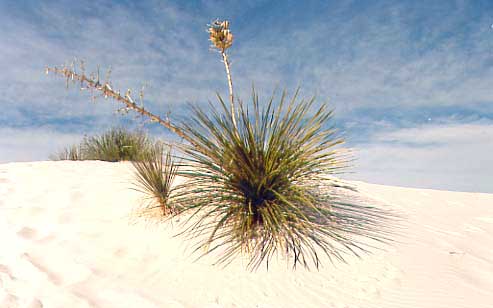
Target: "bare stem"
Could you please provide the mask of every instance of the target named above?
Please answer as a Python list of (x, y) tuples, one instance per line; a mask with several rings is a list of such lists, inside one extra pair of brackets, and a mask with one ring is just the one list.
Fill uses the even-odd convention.
[(230, 66), (228, 58), (225, 52), (225, 50), (222, 50), (221, 52), (227, 75), (229, 90), (230, 104), (232, 120), (234, 126), (237, 130), (236, 118), (236, 114), (234, 102), (233, 86), (232, 81), (230, 70)]
[(171, 123), (169, 119), (165, 120), (158, 116), (137, 105), (133, 100), (128, 93), (122, 96), (119, 91), (116, 91), (111, 88), (108, 82), (101, 84), (99, 81), (92, 78), (88, 78), (85, 74), (78, 74), (73, 70), (66, 68), (59, 69), (61, 68), (53, 67), (55, 68), (47, 68), (45, 72), (53, 72), (67, 78), (67, 84), (69, 80), (77, 81), (89, 88), (95, 89), (101, 92), (106, 98), (110, 97), (123, 104), (129, 109), (133, 110), (138, 113), (149, 118), (152, 122), (156, 122), (170, 130), (179, 136), (193, 144), (193, 141), (178, 127)]

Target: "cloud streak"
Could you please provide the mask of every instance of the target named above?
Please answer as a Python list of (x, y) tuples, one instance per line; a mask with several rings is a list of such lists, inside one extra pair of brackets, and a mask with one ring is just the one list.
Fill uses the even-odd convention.
[(411, 128), (399, 129), (393, 131), (376, 133), (365, 143), (355, 145), (358, 158), (355, 163), (355, 173), (347, 176), (347, 178), (373, 182), (382, 184), (424, 188), (478, 192), (493, 192), (492, 176), (493, 172), (493, 158), (491, 154), (493, 150), (493, 121), (481, 121), (476, 123), (439, 125), (423, 125)]

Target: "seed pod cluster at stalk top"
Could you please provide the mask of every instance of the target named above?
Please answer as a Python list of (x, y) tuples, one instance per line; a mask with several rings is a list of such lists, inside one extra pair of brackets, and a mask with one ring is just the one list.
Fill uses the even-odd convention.
[(233, 40), (233, 36), (229, 29), (229, 21), (221, 21), (217, 20), (212, 23), (208, 29), (210, 36), (210, 40), (214, 46), (223, 52), (232, 45)]

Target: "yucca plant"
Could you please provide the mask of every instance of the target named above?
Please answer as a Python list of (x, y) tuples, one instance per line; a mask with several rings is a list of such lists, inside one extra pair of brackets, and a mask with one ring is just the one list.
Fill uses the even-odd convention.
[(155, 203), (161, 209), (164, 216), (177, 213), (177, 209), (170, 199), (173, 188), (173, 182), (177, 173), (177, 165), (173, 160), (171, 149), (171, 146), (166, 152), (163, 144), (158, 143), (150, 150), (143, 154), (139, 160), (131, 161), (135, 169), (135, 174), (137, 181), (137, 190), (147, 194), (150, 200), (149, 207), (154, 207)]
[(251, 108), (239, 103), (237, 129), (226, 103), (218, 96), (220, 108), (209, 105), (210, 114), (199, 108), (194, 108), (194, 116), (190, 123), (183, 124), (182, 129), (193, 144), (184, 148), (190, 169), (182, 173), (190, 179), (179, 190), (177, 202), (184, 207), (183, 211), (191, 213), (185, 233), (192, 238), (203, 238), (196, 248), (207, 253), (222, 248), (222, 255), (217, 262), (227, 264), (236, 256), (246, 253), (249, 257), (248, 267), (254, 269), (277, 253), (284, 254), (293, 261), (293, 265), (301, 264), (308, 268), (310, 263), (318, 267), (320, 263), (320, 253), (343, 260), (345, 252), (357, 253), (358, 249), (363, 250), (354, 235), (378, 235), (374, 224), (385, 217), (358, 206), (349, 207), (340, 203), (335, 192), (336, 184), (329, 176), (344, 168), (346, 160), (334, 147), (343, 142), (330, 125), (331, 113), (324, 104), (312, 111), (315, 100), (298, 100), (297, 92), (288, 103), (284, 92), (276, 105), (272, 96), (262, 110), (257, 95), (254, 91)]
[(138, 160), (141, 155), (145, 155), (145, 153), (151, 149), (152, 143), (143, 132), (131, 132), (123, 128), (113, 128), (108, 131), (100, 135), (85, 138), (81, 145), (83, 152), (83, 157), (88, 160), (99, 160), (112, 162), (123, 161), (129, 161)]
[[(390, 217), (385, 212), (349, 199), (347, 193), (341, 193), (342, 186), (330, 177), (344, 169), (346, 159), (336, 148), (341, 142), (330, 122), (332, 113), (324, 103), (316, 108), (314, 99), (300, 100), (297, 92), (289, 102), (284, 92), (277, 103), (273, 95), (266, 104), (261, 104), (254, 90), (251, 106), (235, 100), (227, 50), (232, 46), (233, 38), (227, 21), (214, 21), (208, 30), (211, 42), (220, 53), (226, 70), (229, 92), (229, 107), (218, 94), (219, 108), (212, 104), (206, 111), (198, 107), (193, 108), (194, 116), (184, 123), (174, 123), (168, 118), (164, 119), (150, 112), (132, 98), (129, 90), (123, 93), (114, 89), (108, 81), (100, 83), (100, 79), (85, 75), (82, 63), (80, 74), (70, 67), (46, 69), (66, 78), (67, 82), (78, 82), (82, 88), (100, 91), (104, 97), (113, 99), (123, 104), (125, 110), (132, 110), (167, 128), (185, 142), (180, 146), (184, 163), (180, 174), (189, 178), (172, 193), (159, 194), (170, 192), (175, 171), (168, 155), (165, 161), (150, 159), (137, 164), (143, 189), (165, 204), (173, 203), (176, 214), (189, 214), (183, 234), (199, 240), (197, 250), (205, 249), (205, 253), (222, 250), (218, 263), (227, 264), (240, 254), (246, 254), (249, 258), (248, 265), (252, 270), (278, 253), (292, 259), (294, 266), (301, 264), (308, 267), (312, 264), (319, 268), (321, 254), (343, 260), (347, 252), (357, 254), (366, 249), (359, 236), (380, 241), (388, 239), (384, 222)], [(96, 149), (107, 148), (110, 157), (124, 147), (114, 145), (114, 137), (110, 136), (109, 140), (91, 140)]]

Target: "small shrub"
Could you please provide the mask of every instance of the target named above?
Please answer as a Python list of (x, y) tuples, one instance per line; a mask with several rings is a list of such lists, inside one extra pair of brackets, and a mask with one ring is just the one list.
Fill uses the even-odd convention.
[(221, 109), (210, 106), (211, 115), (198, 108), (194, 108), (194, 117), (181, 128), (194, 145), (184, 147), (190, 169), (182, 173), (190, 178), (180, 189), (177, 200), (184, 207), (184, 211), (193, 213), (185, 233), (195, 240), (207, 233), (205, 240), (198, 243), (197, 250), (205, 249), (207, 254), (221, 247), (226, 248), (217, 263), (229, 263), (236, 255), (246, 253), (250, 258), (248, 266), (253, 270), (279, 252), (291, 258), (294, 266), (301, 264), (308, 268), (310, 262), (318, 268), (320, 261), (319, 252), (344, 260), (344, 252), (355, 252), (359, 246), (353, 235), (377, 233), (374, 223), (381, 217), (373, 215), (365, 208), (338, 204), (334, 192), (336, 184), (327, 176), (338, 172), (344, 167), (345, 161), (334, 147), (343, 141), (335, 136), (334, 128), (328, 127), (331, 114), (323, 104), (310, 115), (314, 100), (297, 102), (296, 94), (288, 104), (284, 94), (276, 108), (272, 97), (264, 109), (260, 110), (258, 98), (254, 92), (252, 110), (240, 103), (236, 126), (226, 103), (219, 97)]
[(140, 156), (145, 155), (152, 147), (152, 142), (148, 139), (146, 135), (140, 132), (131, 132), (122, 128), (113, 128), (99, 136), (94, 136), (89, 138), (85, 138), (81, 145), (84, 159), (89, 160), (99, 160), (112, 162), (123, 161), (131, 161), (138, 160)]
[(82, 152), (82, 149), (80, 145), (73, 145), (68, 147), (67, 147), (59, 152), (52, 155), (50, 157), (51, 160), (71, 160), (75, 161), (80, 160), (84, 160)]
[(157, 204), (161, 209), (164, 216), (174, 214), (178, 211), (170, 201), (170, 197), (173, 190), (173, 182), (177, 173), (177, 166), (173, 161), (171, 152), (171, 148), (165, 152), (163, 144), (156, 144), (151, 150), (146, 152), (140, 159), (132, 162), (135, 169), (135, 173), (137, 180), (137, 190), (147, 194), (152, 201), (151, 204)]
[(132, 132), (122, 128), (113, 128), (103, 134), (84, 138), (80, 144), (76, 145), (72, 145), (55, 154), (51, 155), (49, 159), (56, 160), (97, 160), (113, 162), (122, 161), (131, 161), (138, 160), (142, 157), (148, 156), (148, 152), (152, 151), (156, 144), (142, 132)]

